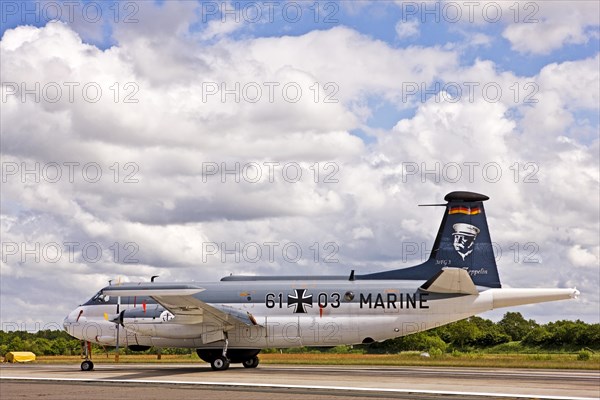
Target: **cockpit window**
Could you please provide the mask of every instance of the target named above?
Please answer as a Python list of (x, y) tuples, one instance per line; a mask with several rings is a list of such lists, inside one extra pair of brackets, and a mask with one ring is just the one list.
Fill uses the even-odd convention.
[(109, 302), (110, 298), (111, 297), (103, 294), (101, 293), (103, 292), (98, 292), (91, 300), (92, 302), (99, 303), (104, 303)]

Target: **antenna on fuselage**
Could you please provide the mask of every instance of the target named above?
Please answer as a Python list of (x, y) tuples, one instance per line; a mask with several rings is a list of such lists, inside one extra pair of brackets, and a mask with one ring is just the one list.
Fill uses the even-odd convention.
[(108, 282), (110, 287), (112, 284), (112, 280), (109, 280)]
[(151, 277), (151, 282), (154, 282), (155, 278), (160, 277), (157, 275), (155, 275)]
[(354, 281), (355, 279), (355, 270), (353, 269), (350, 274), (349, 281)]

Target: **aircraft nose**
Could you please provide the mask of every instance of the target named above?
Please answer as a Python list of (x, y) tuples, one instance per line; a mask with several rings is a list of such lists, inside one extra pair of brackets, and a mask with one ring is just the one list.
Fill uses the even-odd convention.
[(63, 327), (69, 334), (73, 335), (73, 329), (74, 325), (78, 323), (83, 313), (83, 308), (79, 307), (78, 308), (74, 310), (65, 317), (63, 321)]

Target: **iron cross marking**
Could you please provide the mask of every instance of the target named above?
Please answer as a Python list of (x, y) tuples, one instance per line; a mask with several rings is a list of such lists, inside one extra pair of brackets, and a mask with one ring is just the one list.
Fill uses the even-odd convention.
[(307, 312), (304, 307), (305, 305), (312, 308), (313, 306), (313, 296), (311, 295), (305, 296), (306, 289), (294, 289), (296, 295), (288, 295), (287, 299), (288, 307), (295, 306), (294, 313), (305, 313)]

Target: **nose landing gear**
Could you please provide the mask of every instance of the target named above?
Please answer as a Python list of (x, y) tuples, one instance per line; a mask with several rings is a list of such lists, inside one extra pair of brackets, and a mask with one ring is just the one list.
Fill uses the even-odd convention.
[(86, 341), (82, 341), (82, 358), (86, 358), (85, 359), (81, 364), (81, 370), (84, 371), (91, 371), (94, 369), (94, 365), (91, 359), (92, 352), (91, 351), (91, 342)]
[(90, 360), (86, 360), (81, 363), (81, 370), (84, 371), (89, 371), (93, 370), (94, 366), (93, 362)]

